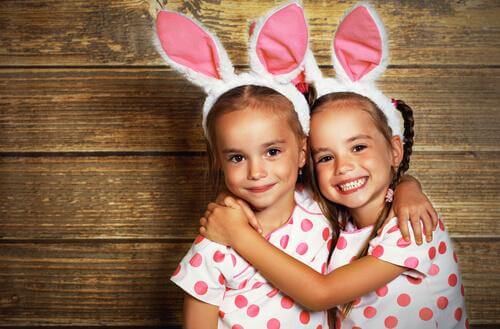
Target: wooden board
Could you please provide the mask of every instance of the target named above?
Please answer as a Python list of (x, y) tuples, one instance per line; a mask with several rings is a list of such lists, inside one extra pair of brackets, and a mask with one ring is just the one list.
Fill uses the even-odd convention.
[[(26, 1), (4, 0), (0, 6), (0, 65), (154, 65), (163, 64), (151, 44), (152, 14), (157, 6), (156, 0), (140, 1), (82, 1)], [(401, 2), (373, 2), (390, 34), (390, 47), (393, 65), (500, 65), (500, 21), (498, 17), (500, 6), (497, 1), (414, 1)], [(166, 7), (186, 14), (199, 20), (214, 32), (223, 42), (233, 62), (240, 65), (247, 63), (246, 51), (248, 40), (248, 27), (250, 23), (278, 4), (273, 1), (168, 1)], [(344, 12), (358, 1), (331, 2), (314, 0), (316, 1), (303, 1), (310, 24), (311, 44), (321, 64), (330, 64), (330, 48), (332, 36)]]
[[(4, 196), (0, 208), (1, 217), (0, 236), (6, 239), (21, 239), (126, 238), (193, 238), (198, 228), (198, 220), (211, 196), (205, 173), (205, 156), (175, 156), (45, 157), (22, 158), (14, 157), (0, 157), (0, 195)], [(452, 236), (499, 236), (500, 159), (499, 154), (489, 152), (472, 154), (438, 153), (417, 153), (414, 157), (412, 173), (418, 177), (444, 218)]]
[[(0, 124), (0, 152), (62, 152), (77, 151), (81, 152), (136, 151), (205, 151), (200, 115), (203, 97), (201, 92), (172, 71), (160, 69), (115, 68), (105, 69), (0, 69), (0, 103), (4, 110)], [(434, 69), (389, 69), (380, 83), (381, 88), (391, 97), (403, 99), (414, 108), (416, 125), (416, 150), (435, 151), (500, 151), (500, 69)], [(329, 75), (332, 70), (324, 70)]]
[[(46, 325), (57, 325), (70, 323), (74, 325), (118, 325), (129, 326), (181, 324), (182, 291), (169, 281), (169, 275), (174, 271), (180, 258), (189, 249), (189, 244), (164, 242), (148, 243), (143, 241), (118, 243), (94, 242), (47, 243), (41, 244), (23, 243), (3, 244), (0, 253), (0, 326), (34, 323)], [(497, 321), (497, 312), (500, 305), (500, 297), (496, 292), (500, 287), (497, 277), (500, 273), (498, 266), (494, 266), (500, 249), (499, 239), (488, 241), (472, 239), (457, 239), (455, 244), (462, 270), (469, 315), (472, 324), (488, 324)]]

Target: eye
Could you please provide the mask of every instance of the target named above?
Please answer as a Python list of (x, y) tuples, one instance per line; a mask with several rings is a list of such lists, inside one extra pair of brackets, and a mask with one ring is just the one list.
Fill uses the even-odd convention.
[(354, 153), (355, 152), (359, 152), (365, 149), (368, 146), (361, 144), (357, 144), (359, 145), (355, 145), (353, 148)]
[(324, 155), (326, 156), (321, 156), (317, 161), (317, 163), (322, 163), (326, 162), (331, 161), (333, 160), (333, 156), (329, 155)]
[(272, 148), (267, 150), (267, 156), (273, 157), (279, 155), (281, 152), (282, 151), (276, 148)]
[(229, 161), (234, 163), (238, 163), (244, 160), (244, 159), (243, 155), (239, 154), (233, 154), (235, 155), (231, 155), (228, 159)]

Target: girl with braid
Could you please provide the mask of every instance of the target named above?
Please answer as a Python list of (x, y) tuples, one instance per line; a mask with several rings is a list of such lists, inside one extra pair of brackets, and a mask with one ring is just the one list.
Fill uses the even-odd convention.
[(266, 279), (297, 302), (313, 310), (335, 309), (335, 328), (468, 328), (468, 322), (464, 302), (464, 291), (456, 257), (450, 238), (441, 219), (432, 241), (419, 244), (403, 239), (395, 216), (388, 222), (383, 221), (391, 214), (392, 194), (402, 175), (408, 170), (414, 138), (412, 109), (402, 101), (391, 101), (376, 88), (372, 81), (385, 70), (387, 52), (386, 37), (379, 19), (370, 7), (363, 5), (354, 8), (339, 25), (334, 42), (334, 67), (337, 73), (337, 79), (324, 79), (313, 59), (309, 58), (306, 72), (316, 88), (318, 99), (312, 104), (309, 143), (309, 177), (316, 199), (324, 213), (338, 229), (333, 233), (335, 247), (331, 255), (326, 276), (316, 272), (272, 246), (248, 225), (248, 211), (239, 202), (226, 198), (226, 208), (211, 203), (201, 222), (200, 232), (211, 240), (229, 245), (255, 267)]

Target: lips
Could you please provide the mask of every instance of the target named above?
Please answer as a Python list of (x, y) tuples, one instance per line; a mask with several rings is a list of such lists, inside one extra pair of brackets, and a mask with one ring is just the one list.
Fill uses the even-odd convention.
[(253, 193), (262, 193), (267, 191), (271, 189), (276, 183), (272, 183), (265, 185), (256, 187), (246, 188), (249, 191)]
[(367, 181), (367, 177), (358, 177), (360, 178), (356, 178), (344, 181), (336, 185), (337, 190), (341, 193), (344, 194), (349, 194), (354, 192), (365, 186)]

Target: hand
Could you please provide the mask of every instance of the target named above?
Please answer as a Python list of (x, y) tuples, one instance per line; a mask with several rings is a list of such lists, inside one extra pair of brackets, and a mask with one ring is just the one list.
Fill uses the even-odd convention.
[(199, 231), (201, 235), (215, 242), (222, 244), (231, 246), (233, 239), (237, 238), (239, 233), (242, 228), (248, 228), (249, 220), (253, 217), (253, 221), (257, 221), (252, 211), (247, 204), (240, 200), (236, 200), (229, 196), (224, 198), (225, 207), (215, 203), (209, 204), (204, 215), (200, 220), (200, 226)]
[(244, 201), (240, 199), (234, 197), (223, 191), (218, 194), (215, 201), (218, 205), (225, 206), (230, 206), (227, 204), (235, 201), (240, 205), (247, 216), (248, 222), (253, 228), (261, 234), (263, 231), (260, 223), (256, 217), (248, 204)]
[(437, 227), (438, 221), (438, 216), (433, 206), (427, 197), (422, 191), (418, 182), (412, 176), (405, 176), (401, 183), (397, 187), (394, 196), (394, 200), (392, 208), (398, 219), (398, 224), (403, 237), (406, 241), (410, 241), (410, 236), (408, 228), (408, 221), (410, 222), (414, 233), (415, 240), (418, 245), (422, 244), (422, 232), (421, 223), (423, 223), (426, 240), (428, 242), (432, 241), (432, 232)]

